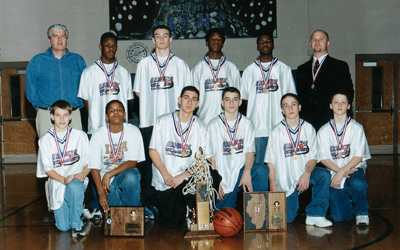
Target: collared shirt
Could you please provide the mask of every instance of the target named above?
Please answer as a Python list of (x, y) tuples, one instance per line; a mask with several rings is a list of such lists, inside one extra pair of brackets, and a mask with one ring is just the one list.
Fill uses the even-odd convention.
[(86, 64), (83, 58), (79, 55), (68, 51), (59, 59), (54, 56), (51, 48), (46, 52), (39, 54), (32, 58), (28, 65), (25, 84), (27, 98), (32, 104), (36, 110), (40, 107), (49, 108), (56, 101), (61, 99), (69, 102), (74, 107), (83, 107), (83, 101), (77, 97), (81, 73), (86, 68)]
[(326, 53), (326, 54), (320, 57), (321, 58), (315, 58), (317, 57), (313, 56), (312, 68), (314, 68), (314, 66), (317, 60), (319, 60), (320, 68), (325, 59), (328, 55), (328, 53)]

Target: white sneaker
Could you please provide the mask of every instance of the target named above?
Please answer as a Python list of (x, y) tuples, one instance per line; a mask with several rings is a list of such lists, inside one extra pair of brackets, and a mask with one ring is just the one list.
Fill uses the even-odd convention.
[(83, 211), (83, 216), (86, 220), (90, 220), (92, 218), (92, 214), (89, 210), (89, 209), (84, 208)]
[(332, 226), (332, 222), (328, 220), (324, 217), (315, 217), (307, 216), (306, 221), (306, 225), (314, 226), (312, 225), (314, 225), (318, 227), (328, 227)]
[(364, 225), (364, 227), (369, 225), (369, 216), (367, 215), (359, 215), (361, 216), (356, 216), (356, 225), (359, 226), (363, 227)]

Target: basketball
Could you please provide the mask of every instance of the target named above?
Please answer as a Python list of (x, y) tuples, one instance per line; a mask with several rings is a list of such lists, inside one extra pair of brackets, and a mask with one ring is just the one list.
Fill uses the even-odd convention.
[(241, 215), (236, 209), (227, 207), (228, 208), (223, 208), (216, 212), (213, 219), (213, 223), (215, 231), (222, 236), (226, 237), (230, 237), (235, 235), (238, 234), (241, 229), (243, 225), (243, 220)]

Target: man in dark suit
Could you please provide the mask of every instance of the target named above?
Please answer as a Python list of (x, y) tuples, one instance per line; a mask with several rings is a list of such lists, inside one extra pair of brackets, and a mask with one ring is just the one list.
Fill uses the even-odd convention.
[(329, 106), (331, 95), (338, 90), (345, 91), (349, 97), (349, 103), (353, 102), (354, 91), (349, 68), (346, 62), (333, 58), (328, 55), (328, 48), (330, 44), (328, 34), (322, 30), (317, 30), (312, 33), (310, 40), (310, 46), (313, 52), (313, 57), (308, 61), (297, 68), (296, 77), (296, 83), (298, 96), (302, 106), (301, 117), (313, 125), (317, 131), (324, 124), (331, 118), (331, 113)]

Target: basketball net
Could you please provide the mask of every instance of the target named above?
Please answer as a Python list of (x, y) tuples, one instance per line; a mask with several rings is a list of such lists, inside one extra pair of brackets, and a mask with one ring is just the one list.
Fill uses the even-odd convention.
[(203, 149), (200, 147), (199, 149), (200, 153), (195, 153), (195, 160), (192, 162), (187, 170), (191, 175), (189, 178), (189, 181), (183, 189), (182, 192), (185, 195), (189, 194), (196, 195), (196, 183), (200, 181), (205, 183), (207, 187), (207, 193), (210, 197), (209, 202), (210, 211), (214, 211), (216, 207), (215, 206), (215, 198), (218, 194), (217, 190), (212, 187), (213, 181), (210, 170), (211, 166), (207, 161), (203, 154)]

